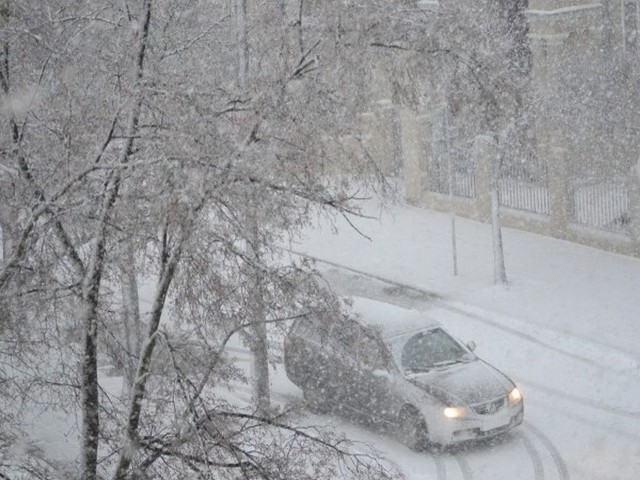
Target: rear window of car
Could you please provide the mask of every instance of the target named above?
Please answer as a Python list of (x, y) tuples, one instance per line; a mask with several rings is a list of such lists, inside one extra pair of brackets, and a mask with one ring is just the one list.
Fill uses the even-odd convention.
[(385, 354), (383, 341), (379, 333), (372, 329), (361, 325), (356, 321), (353, 320), (345, 322), (339, 323), (334, 326), (331, 332), (331, 340), (335, 347), (339, 349), (341, 353), (347, 355), (352, 358), (360, 364), (372, 368), (386, 368), (389, 363)]

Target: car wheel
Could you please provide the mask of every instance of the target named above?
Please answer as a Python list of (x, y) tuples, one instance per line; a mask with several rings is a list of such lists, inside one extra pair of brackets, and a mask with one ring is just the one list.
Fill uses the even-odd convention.
[(404, 407), (400, 413), (398, 423), (399, 436), (401, 441), (410, 448), (416, 451), (420, 451), (426, 448), (429, 442), (428, 428), (424, 417), (413, 407)]
[(321, 393), (316, 390), (305, 388), (303, 391), (303, 395), (307, 408), (314, 413), (323, 414), (330, 413), (331, 409), (328, 402)]

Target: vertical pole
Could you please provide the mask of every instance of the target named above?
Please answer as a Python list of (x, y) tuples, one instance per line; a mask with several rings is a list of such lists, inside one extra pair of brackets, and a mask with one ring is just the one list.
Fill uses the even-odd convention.
[(491, 206), (491, 219), (493, 243), (494, 269), (494, 284), (506, 284), (507, 282), (504, 258), (504, 254), (499, 211), (500, 208), (498, 187), (499, 189), (498, 179), (500, 168), (500, 162), (498, 142), (495, 142), (495, 149), (493, 153), (491, 173), (491, 190), (490, 194)]
[(448, 186), (449, 194), (449, 205), (451, 225), (452, 256), (453, 268), (453, 272), (454, 276), (458, 276), (457, 248), (456, 235), (456, 222), (454, 206), (453, 191), (453, 171), (448, 139), (449, 135), (448, 129), (449, 127), (447, 120), (448, 116), (448, 111), (445, 110), (443, 119), (444, 129), (443, 129), (445, 152), (447, 159)]
[(504, 258), (504, 254), (499, 214), (499, 200), (497, 186), (497, 182), (493, 183), (491, 191), (491, 217), (493, 240), (494, 268), (494, 284), (506, 284), (507, 282)]
[(457, 247), (456, 238), (456, 226), (455, 215), (452, 209), (451, 214), (451, 228), (452, 244), (453, 266), (453, 271), (454, 277), (458, 275)]

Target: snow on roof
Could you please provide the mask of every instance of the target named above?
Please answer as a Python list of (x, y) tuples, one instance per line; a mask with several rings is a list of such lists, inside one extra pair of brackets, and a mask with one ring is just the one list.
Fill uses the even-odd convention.
[(417, 331), (428, 329), (438, 326), (441, 326), (439, 322), (416, 310), (407, 309), (386, 303), (362, 297), (353, 297), (353, 309), (358, 315), (363, 324), (380, 327), (385, 338), (394, 337)]

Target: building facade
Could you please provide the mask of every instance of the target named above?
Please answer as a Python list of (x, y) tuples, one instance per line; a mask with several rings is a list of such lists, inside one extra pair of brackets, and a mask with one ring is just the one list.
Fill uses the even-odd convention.
[(640, 97), (638, 64), (640, 56), (640, 3), (636, 0), (529, 0), (525, 13), (531, 59), (527, 114), (532, 118), (527, 135), (533, 155), (522, 159), (527, 168), (518, 168), (517, 161), (506, 168), (495, 168), (501, 154), (498, 136), (488, 133), (469, 138), (463, 152), (455, 152), (455, 139), (451, 140), (453, 125), (434, 102), (415, 108), (394, 105), (391, 92), (364, 117), (371, 132), (371, 150), (389, 172), (401, 169), (406, 181), (407, 200), (416, 205), (443, 211), (453, 210), (456, 214), (482, 221), (490, 219), (490, 190), (495, 187), (499, 194), (503, 225), (547, 235), (640, 258)]

